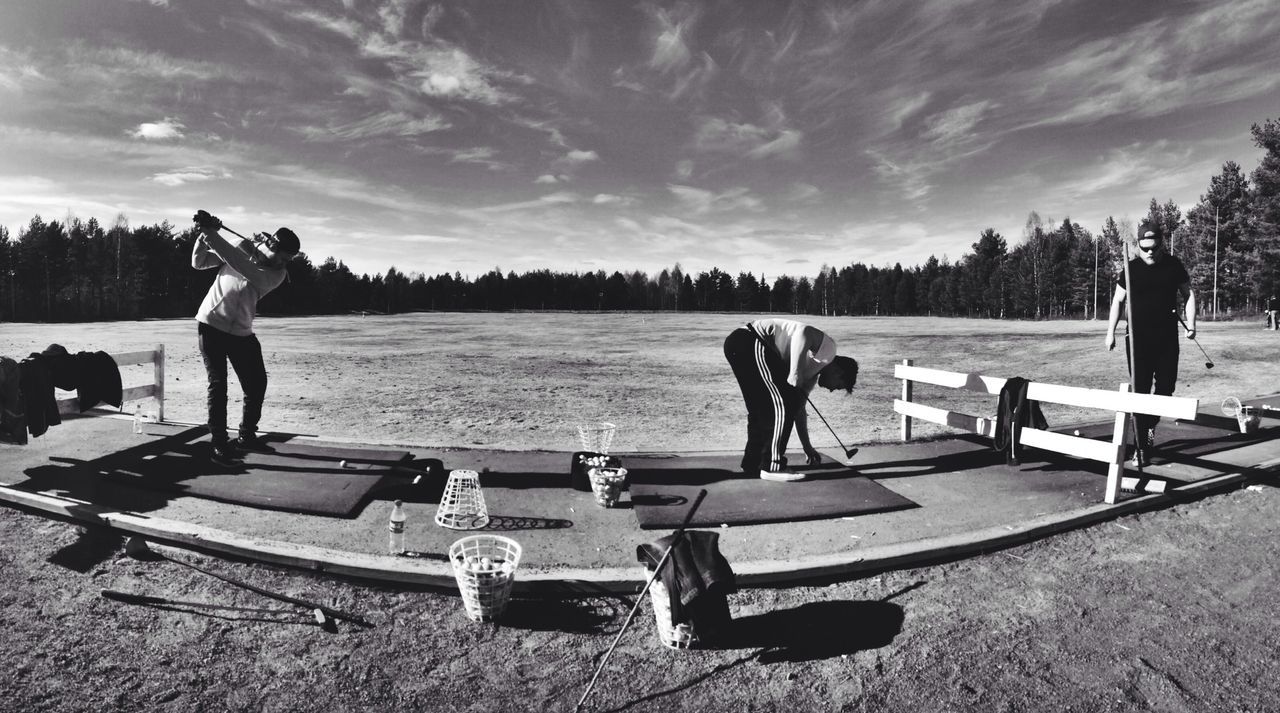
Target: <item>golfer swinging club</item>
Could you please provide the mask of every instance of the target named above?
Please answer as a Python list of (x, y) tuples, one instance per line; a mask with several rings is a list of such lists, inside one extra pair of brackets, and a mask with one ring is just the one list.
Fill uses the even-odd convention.
[(724, 353), (739, 384), (748, 412), (748, 437), (741, 464), (744, 475), (777, 482), (802, 481), (806, 476), (788, 468), (785, 453), (793, 423), (810, 465), (821, 464), (821, 455), (811, 445), (807, 425), (806, 405), (809, 394), (816, 384), (831, 390), (843, 389), (849, 394), (856, 382), (859, 365), (853, 358), (837, 355), (836, 341), (817, 328), (789, 319), (761, 319), (733, 331), (724, 341)]
[[(193, 249), (191, 264), (194, 269), (219, 269), (197, 313), (199, 346), (208, 377), (208, 422), (212, 443), (212, 461), (225, 466), (235, 465), (238, 450), (260, 450), (264, 446), (256, 433), (266, 392), (267, 377), (260, 344), (252, 329), (258, 301), (286, 280), (286, 265), (300, 250), (299, 239), (290, 229), (282, 227), (273, 235), (257, 234), (254, 240), (241, 239), (236, 246), (220, 235), (221, 221), (202, 210), (193, 218), (200, 232)], [(243, 413), (236, 442), (229, 444), (227, 432), (227, 361), (234, 369), (244, 394)]]
[[(1164, 236), (1159, 225), (1144, 220), (1138, 231), (1138, 256), (1129, 261), (1129, 272), (1132, 283), (1132, 324), (1128, 325), (1129, 339), (1126, 345), (1135, 392), (1171, 396), (1175, 388), (1180, 350), (1177, 329), (1179, 303), (1185, 299), (1186, 337), (1195, 339), (1196, 303), (1189, 276), (1182, 262), (1165, 251)], [(1158, 416), (1134, 414), (1140, 443), (1135, 453), (1136, 465), (1149, 465), (1149, 454), (1155, 443), (1155, 427), (1159, 420)], [(1124, 271), (1121, 271), (1112, 302), (1104, 344), (1109, 351), (1115, 348), (1115, 331), (1128, 293)]]

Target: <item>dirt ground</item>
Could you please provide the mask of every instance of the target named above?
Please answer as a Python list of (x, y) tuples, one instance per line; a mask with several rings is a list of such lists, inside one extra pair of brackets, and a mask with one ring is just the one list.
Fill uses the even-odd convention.
[[(729, 601), (736, 622), (730, 637), (706, 650), (676, 652), (660, 646), (647, 602), (614, 651), (586, 706), (587, 710), (1112, 711), (1280, 711), (1280, 628), (1275, 611), (1280, 523), (1280, 484), (1272, 473), (1253, 488), (1224, 493), (984, 556), (842, 582), (738, 592)], [(376, 628), (318, 627), (305, 610), (252, 594), (171, 562), (144, 562), (126, 557), (117, 536), (0, 508), (0, 711), (245, 710), (261, 711), (572, 710), (632, 606), (630, 596), (514, 601), (501, 625), (471, 623), (450, 593), (392, 588), (189, 554), (184, 559), (264, 587), (365, 615)], [(573, 450), (572, 424), (580, 417), (610, 417), (622, 425), (621, 450), (734, 448), (743, 414), (718, 346), (740, 317), (733, 315), (412, 315), (394, 318), (265, 320), (260, 330), (273, 378), (266, 419), (268, 428), (412, 443)], [(883, 404), (897, 392), (890, 365), (907, 356), (919, 364), (1113, 389), (1124, 377), (1122, 355), (1102, 352), (1099, 324), (814, 319), (864, 364), (854, 396), (818, 394), (815, 402), (848, 443), (891, 439), (897, 422)], [(0, 325), (0, 353), (21, 355), (56, 341), (71, 349), (130, 350), (165, 341), (169, 355), (169, 418), (200, 421), (203, 384), (190, 321), (98, 325)], [(1201, 341), (1218, 363), (1206, 371), (1193, 347), (1184, 347), (1181, 393), (1206, 399), (1274, 392), (1275, 335), (1248, 324), (1207, 325)], [(124, 604), (100, 597), (102, 588), (166, 598), (169, 604)]]

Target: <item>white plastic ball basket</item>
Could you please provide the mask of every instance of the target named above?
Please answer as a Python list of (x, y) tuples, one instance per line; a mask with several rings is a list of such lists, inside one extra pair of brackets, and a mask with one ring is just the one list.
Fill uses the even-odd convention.
[(502, 616), (507, 606), (523, 548), (515, 540), (497, 535), (482, 534), (465, 537), (454, 542), (449, 549), (449, 556), (468, 618), (474, 621), (493, 621)]
[(479, 474), (472, 470), (452, 470), (448, 479), (435, 515), (436, 524), (451, 529), (462, 530), (481, 529), (489, 523), (486, 505), (479, 481)]
[(626, 483), (627, 469), (619, 467), (593, 467), (588, 470), (588, 475), (596, 503), (602, 506), (611, 508), (616, 504)]
[(583, 449), (585, 451), (607, 455), (613, 438), (618, 427), (614, 424), (609, 422), (588, 422), (578, 424), (578, 430)]
[[(697, 637), (693, 627), (686, 623), (672, 625), (672, 613), (670, 605), (669, 593), (659, 577), (653, 582), (649, 590), (654, 611), (659, 638), (664, 646), (674, 649), (689, 649), (697, 643)], [(650, 576), (652, 572), (646, 571), (646, 576)]]

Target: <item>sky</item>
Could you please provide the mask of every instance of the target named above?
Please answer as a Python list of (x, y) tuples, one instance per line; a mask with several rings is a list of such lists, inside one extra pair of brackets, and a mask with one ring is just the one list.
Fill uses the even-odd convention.
[(1152, 198), (1190, 209), (1229, 159), (1250, 173), (1261, 157), (1249, 127), (1280, 115), (1280, 15), (1272, 0), (917, 0), (741, 0), (669, 2), (634, 0), (0, 0), (0, 222), (15, 236), (34, 217), (186, 226), (199, 208), (244, 234), (290, 226), (315, 264), (334, 256), (358, 273), (480, 274), (490, 271), (660, 271), (678, 263), (687, 271), (813, 276), (825, 265), (921, 265), (931, 256), (959, 260), (987, 227), (1018, 244), (1031, 211), (1056, 224), (1067, 218), (1098, 234), (1106, 218), (1140, 220)]

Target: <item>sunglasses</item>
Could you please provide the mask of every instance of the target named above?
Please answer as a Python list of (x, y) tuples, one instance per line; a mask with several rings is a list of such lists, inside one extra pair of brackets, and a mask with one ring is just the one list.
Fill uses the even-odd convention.
[(270, 250), (275, 251), (278, 249), (279, 243), (279, 239), (273, 234), (259, 233), (255, 235), (255, 241)]
[(1159, 246), (1159, 243), (1155, 243), (1151, 245), (1146, 247), (1139, 244), (1137, 247), (1141, 251), (1147, 253), (1151, 253), (1157, 250)]

